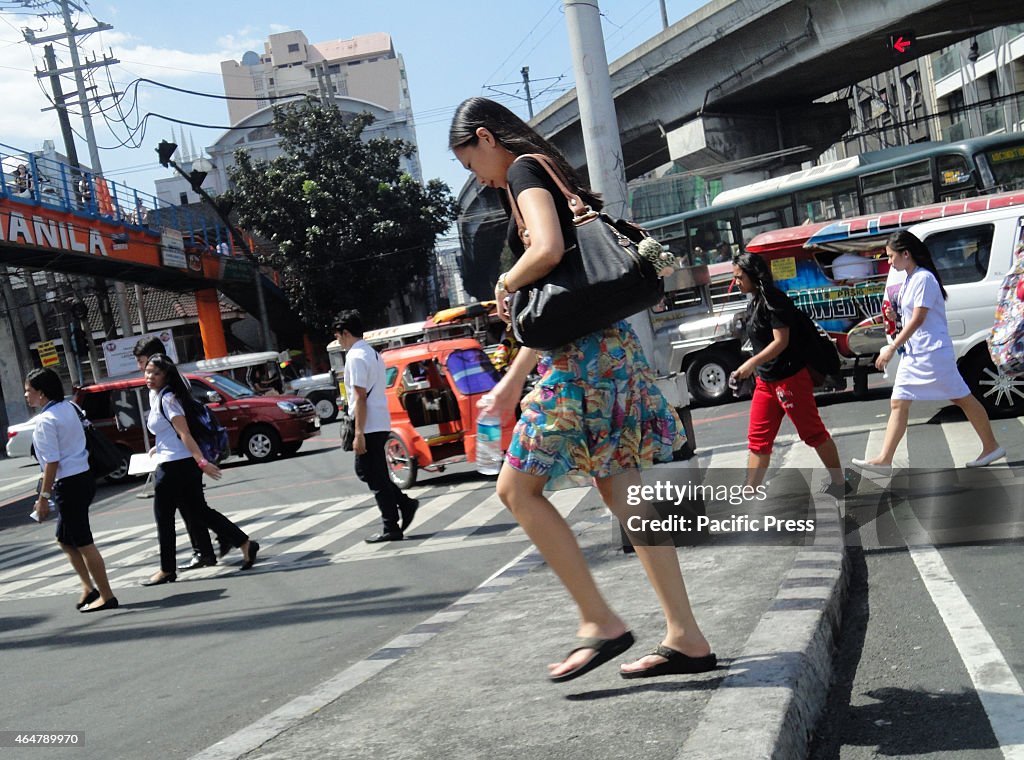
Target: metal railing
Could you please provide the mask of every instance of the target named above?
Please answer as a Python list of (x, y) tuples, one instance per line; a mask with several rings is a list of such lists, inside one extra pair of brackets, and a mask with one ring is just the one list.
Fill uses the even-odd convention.
[(188, 247), (217, 255), (242, 255), (244, 241), (234, 241), (226, 226), (187, 207), (170, 204), (152, 195), (94, 173), (0, 143), (0, 196), (29, 204), (49, 207), (90, 219), (115, 223), (160, 234), (162, 228), (172, 228), (181, 231)]

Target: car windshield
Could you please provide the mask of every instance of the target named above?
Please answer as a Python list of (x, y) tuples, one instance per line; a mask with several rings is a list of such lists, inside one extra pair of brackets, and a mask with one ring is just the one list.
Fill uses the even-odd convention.
[(233, 398), (244, 398), (258, 396), (250, 388), (228, 377), (218, 374), (204, 376), (204, 379), (212, 385), (219, 391), (223, 391), (229, 396)]

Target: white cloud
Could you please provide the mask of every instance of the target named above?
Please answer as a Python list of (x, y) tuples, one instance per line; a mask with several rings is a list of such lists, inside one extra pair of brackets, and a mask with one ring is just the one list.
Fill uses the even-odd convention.
[[(7, 27), (0, 36), (0, 90), (3, 94), (4, 106), (0, 111), (0, 140), (21, 149), (38, 149), (41, 145), (41, 136), (59, 135), (58, 122), (54, 111), (42, 113), (41, 109), (51, 105), (37, 83), (34, 73), (36, 67), (42, 68), (41, 50), (38, 60), (34, 61), (30, 46), (23, 41), (19, 42), (17, 33)], [(44, 87), (49, 88), (48, 80), (43, 80)]]

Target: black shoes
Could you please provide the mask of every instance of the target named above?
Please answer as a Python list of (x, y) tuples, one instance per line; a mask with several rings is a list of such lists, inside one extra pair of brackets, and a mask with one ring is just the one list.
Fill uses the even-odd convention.
[(89, 605), (83, 606), (80, 610), (80, 612), (85, 613), (116, 609), (120, 606), (117, 597), (112, 597), (101, 605)]
[(146, 580), (140, 582), (140, 585), (145, 586), (155, 586), (167, 583), (172, 583), (176, 581), (176, 573), (165, 573), (157, 577), (152, 577)]
[(404, 539), (403, 533), (398, 531), (388, 531), (390, 532), (375, 533), (365, 539), (365, 543), (372, 544), (395, 541), (400, 541)]
[(401, 519), (400, 526), (400, 530), (403, 534), (409, 528), (420, 505), (419, 499), (409, 498), (404, 505), (399, 507)]
[(253, 540), (249, 540), (248, 545), (248, 554), (247, 558), (243, 563), (240, 569), (245, 570), (250, 569), (255, 564), (260, 547), (259, 543)]
[(234, 547), (229, 543), (222, 541), (218, 543), (218, 553), (217, 555), (218, 559), (223, 559)]
[(194, 554), (189, 563), (183, 565), (179, 565), (177, 569), (180, 571), (185, 571), (198, 568), (213, 566), (217, 565), (217, 558), (211, 555), (207, 556), (198, 555)]
[(80, 610), (86, 606), (97, 600), (100, 596), (98, 589), (94, 588), (76, 604), (76, 609)]

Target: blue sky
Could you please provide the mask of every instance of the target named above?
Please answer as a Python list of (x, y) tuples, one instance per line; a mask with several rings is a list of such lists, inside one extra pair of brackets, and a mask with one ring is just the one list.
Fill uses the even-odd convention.
[[(268, 34), (301, 28), (312, 43), (373, 32), (390, 32), (396, 50), (403, 55), (409, 80), (424, 178), (442, 178), (456, 193), (468, 176), (447, 150), (447, 129), (453, 110), (463, 98), (479, 94), (498, 98), (526, 118), (526, 101), (495, 93), (490, 87), (522, 96), (520, 68), (529, 65), (536, 112), (574, 85), (561, 0), (524, 0), (515, 4), (478, 0), (356, 2), (237, 0), (177, 0), (173, 4), (146, 0), (78, 0), (87, 11), (79, 26), (92, 26), (90, 16), (114, 25), (114, 31), (90, 36), (82, 46), (85, 52), (110, 52), (122, 62), (110, 70), (114, 83), (121, 88), (140, 76), (199, 91), (223, 95), (219, 62), (239, 58), (248, 49), (260, 51)], [(32, 71), (42, 67), (42, 45), (32, 48), (23, 41), (20, 29), (30, 25), (40, 36), (58, 31), (55, 20), (0, 13), (0, 86), (5, 105), (0, 111), (0, 142), (31, 151), (50, 138), (62, 149), (55, 115), (39, 111), (48, 104)], [(171, 123), (150, 117), (144, 135), (95, 117), (99, 145), (112, 148), (133, 139), (142, 145), (101, 151), (104, 173), (151, 193), (152, 181), (168, 174), (156, 164), (155, 144), (171, 137)], [(608, 58), (611, 62), (662, 30), (659, 0), (600, 0)], [(206, 124), (228, 125), (225, 101), (181, 95), (143, 84), (139, 91), (138, 112), (126, 114), (131, 125), (148, 111)], [(704, 4), (698, 0), (667, 0), (669, 23), (674, 23)], [(223, 130), (185, 128), (198, 151), (215, 141)], [(58, 59), (68, 61), (66, 48), (57, 47)], [(100, 90), (109, 90), (105, 74), (99, 76)], [(88, 160), (84, 142), (79, 142), (80, 157)], [(80, 133), (80, 119), (72, 122)]]

